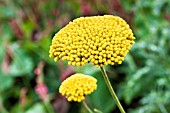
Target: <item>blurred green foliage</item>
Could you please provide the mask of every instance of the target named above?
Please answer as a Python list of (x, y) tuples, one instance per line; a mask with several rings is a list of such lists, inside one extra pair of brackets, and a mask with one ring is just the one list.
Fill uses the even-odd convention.
[[(64, 62), (56, 63), (48, 57), (48, 53), (52, 38), (56, 32), (76, 17), (84, 16), (110, 14), (121, 16), (123, 18), (130, 24), (136, 38), (135, 43), (130, 52), (126, 57), (122, 65), (107, 66), (106, 69), (112, 84), (125, 109), (129, 113), (170, 113), (170, 31), (170, 1), (168, 0), (120, 0), (94, 0), (90, 1), (49, 0), (17, 0), (13, 1), (7, 0), (2, 0), (0, 3), (0, 32), (1, 36), (0, 41), (0, 62), (1, 66), (0, 71), (0, 113), (46, 113), (48, 108), (40, 98), (35, 89), (38, 83), (37, 79), (39, 75), (37, 75), (36, 69), (39, 69), (38, 65), (43, 61), (44, 62), (44, 66), (42, 70), (43, 76), (43, 83), (47, 85), (48, 91), (47, 99), (52, 104), (53, 108), (56, 113), (86, 113), (87, 111), (81, 105), (81, 103), (68, 103), (63, 97), (58, 94), (58, 89), (61, 81), (75, 72), (79, 72), (92, 75), (98, 79), (98, 89), (87, 98), (87, 102), (91, 108), (95, 108), (107, 113), (118, 113), (119, 111), (111, 97), (105, 84), (103, 78), (99, 69), (93, 67), (89, 64), (83, 67), (74, 67), (74, 71)], [(23, 88), (27, 89), (26, 94), (22, 93)]]

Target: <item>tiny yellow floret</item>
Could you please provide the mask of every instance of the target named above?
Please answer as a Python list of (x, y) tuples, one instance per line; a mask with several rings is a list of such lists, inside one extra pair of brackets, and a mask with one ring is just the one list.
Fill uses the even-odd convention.
[(78, 74), (80, 73), (76, 74), (75, 74), (71, 76), (62, 82), (61, 87), (60, 85), (59, 91), (64, 97), (65, 95), (68, 101), (73, 101), (80, 102), (84, 100), (86, 95), (87, 95), (91, 94), (95, 89), (96, 91), (97, 85), (97, 81), (94, 77), (82, 74)]
[(116, 63), (121, 64), (121, 63), (126, 55), (127, 54), (134, 43), (135, 36), (134, 38), (132, 31), (126, 21), (121, 18), (117, 16), (109, 15), (105, 15), (103, 16), (81, 17), (74, 20), (67, 25), (63, 28), (57, 33), (55, 35), (52, 41), (52, 45), (50, 47), (49, 56), (54, 59), (55, 63), (56, 62), (60, 59), (69, 61), (68, 64), (78, 66), (82, 66), (90, 62), (96, 67), (110, 64), (113, 65)]

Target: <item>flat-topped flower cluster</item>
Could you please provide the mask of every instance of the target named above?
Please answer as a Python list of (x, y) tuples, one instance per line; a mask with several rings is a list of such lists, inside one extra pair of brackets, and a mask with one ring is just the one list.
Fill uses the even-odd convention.
[(76, 74), (75, 74), (71, 76), (64, 81), (62, 83), (59, 89), (59, 92), (64, 96), (66, 96), (67, 100), (70, 101), (75, 101), (80, 102), (84, 100), (86, 95), (91, 94), (95, 89), (96, 91), (97, 85), (97, 81), (94, 77), (82, 74), (78, 74), (80, 73)]
[(133, 35), (132, 31), (127, 23), (121, 18), (116, 16), (108, 15), (104, 15), (104, 16), (82, 17), (76, 19), (71, 22), (59, 31), (54, 37), (52, 41), (52, 45), (50, 47), (50, 56), (52, 59), (53, 57), (56, 62), (60, 59), (69, 61), (68, 62), (68, 64), (76, 66), (82, 66), (92, 61), (92, 65), (96, 66), (96, 67), (110, 64), (113, 65), (116, 63), (121, 64), (131, 47), (134, 42), (135, 37)]

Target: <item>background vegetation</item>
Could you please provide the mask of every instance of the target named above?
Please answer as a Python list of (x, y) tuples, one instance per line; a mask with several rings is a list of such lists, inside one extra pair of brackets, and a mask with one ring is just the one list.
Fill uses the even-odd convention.
[(52, 38), (56, 32), (63, 27), (70, 21), (80, 16), (101, 15), (108, 14), (117, 15), (125, 19), (130, 24), (136, 38), (135, 43), (122, 65), (107, 66), (106, 68), (113, 86), (125, 109), (129, 113), (170, 113), (170, 0), (79, 0), (0, 0), (0, 67), (0, 113), (47, 113), (47, 110), (52, 109), (57, 113), (85, 113), (87, 112), (81, 104), (82, 103), (68, 103), (65, 98), (58, 93), (59, 86), (62, 80), (76, 72), (80, 72), (94, 76), (98, 79), (98, 89), (87, 98), (87, 102), (91, 108), (96, 108), (106, 113), (119, 113), (119, 111), (112, 99), (104, 82), (100, 70), (93, 67), (89, 64), (83, 67), (77, 67), (67, 66), (66, 62), (59, 61), (61, 62), (56, 63), (48, 57), (48, 53)]

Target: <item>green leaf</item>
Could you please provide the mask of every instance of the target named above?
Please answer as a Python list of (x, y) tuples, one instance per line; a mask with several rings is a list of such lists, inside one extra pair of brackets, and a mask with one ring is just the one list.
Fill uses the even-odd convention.
[(25, 38), (26, 37), (31, 37), (32, 31), (34, 28), (35, 30), (35, 24), (31, 21), (27, 21), (21, 24), (20, 25), (21, 29), (23, 30)]
[(133, 58), (132, 55), (128, 54), (127, 55), (125, 58), (126, 63), (127, 62), (129, 66), (131, 71), (133, 71), (137, 69), (137, 67)]
[(2, 41), (2, 42), (6, 40), (8, 41), (9, 40), (13, 38), (13, 33), (11, 29), (11, 28), (8, 23), (10, 22), (7, 21), (3, 21), (1, 24), (0, 30), (1, 29), (0, 33), (2, 33), (1, 37)]
[(10, 69), (9, 73), (14, 76), (22, 76), (23, 74), (27, 74), (31, 72), (34, 66), (33, 65), (32, 59), (25, 53), (24, 52), (21, 48), (17, 47), (19, 46), (14, 44), (12, 46), (14, 52), (13, 53), (13, 60), (11, 65), (10, 66), (9, 71)]
[(101, 72), (97, 71), (99, 72), (94, 73), (93, 75), (97, 80), (97, 90), (92, 93), (92, 94), (88, 96), (89, 98), (90, 103), (94, 106), (92, 107), (98, 109), (104, 113), (108, 113), (112, 111), (114, 109), (115, 105), (114, 101), (106, 85), (103, 77)]
[(138, 84), (142, 82), (140, 82), (142, 76), (151, 70), (150, 69), (149, 67), (145, 67), (143, 68), (142, 68), (135, 73), (129, 78), (127, 84), (123, 87), (125, 87), (124, 92), (125, 90), (124, 94), (125, 100), (126, 103), (130, 103), (133, 98), (140, 92), (141, 88), (142, 87)]
[(5, 53), (5, 44), (3, 43), (3, 39), (0, 39), (0, 64), (2, 64), (2, 61), (4, 57)]
[(0, 18), (9, 18), (14, 17), (15, 12), (14, 11), (11, 7), (1, 6), (0, 7)]
[(46, 113), (46, 112), (43, 105), (41, 104), (43, 103), (37, 103), (35, 104), (29, 109), (24, 113)]
[(0, 92), (2, 92), (7, 89), (11, 87), (12, 86), (14, 81), (13, 82), (13, 78), (9, 76), (4, 74), (0, 71)]

